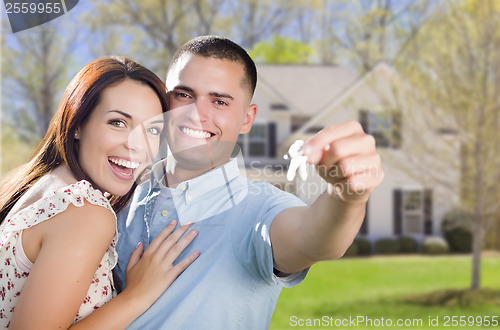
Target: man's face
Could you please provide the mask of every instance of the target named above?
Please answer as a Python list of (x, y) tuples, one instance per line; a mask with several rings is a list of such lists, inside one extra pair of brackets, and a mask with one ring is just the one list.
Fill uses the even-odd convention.
[(249, 132), (254, 121), (257, 109), (255, 105), (250, 105), (251, 98), (249, 87), (244, 84), (244, 68), (242, 64), (233, 61), (210, 58), (189, 54), (183, 54), (168, 72), (166, 86), (169, 93), (170, 106), (171, 110), (167, 112), (167, 135), (169, 146), (177, 161), (185, 165), (200, 167), (211, 167), (216, 166), (228, 160), (239, 135)]

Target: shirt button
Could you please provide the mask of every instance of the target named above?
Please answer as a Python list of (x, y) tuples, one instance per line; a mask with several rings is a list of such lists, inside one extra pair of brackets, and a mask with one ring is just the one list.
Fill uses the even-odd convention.
[(188, 202), (189, 200), (190, 202), (192, 198), (189, 194), (187, 197)]
[(180, 190), (183, 191), (187, 190), (186, 189), (186, 185), (184, 184), (180, 186)]
[(164, 210), (161, 212), (162, 216), (166, 217), (167, 216), (169, 212), (166, 210)]

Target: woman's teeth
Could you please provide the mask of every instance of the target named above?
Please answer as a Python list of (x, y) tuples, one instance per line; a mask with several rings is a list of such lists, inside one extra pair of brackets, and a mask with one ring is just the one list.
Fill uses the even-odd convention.
[(195, 138), (202, 139), (210, 138), (212, 135), (211, 133), (204, 131), (200, 131), (194, 130), (183, 126), (182, 131), (185, 135)]
[(117, 158), (109, 158), (109, 162), (110, 161), (115, 164), (120, 166), (132, 169), (136, 169), (139, 165), (139, 163), (125, 160)]

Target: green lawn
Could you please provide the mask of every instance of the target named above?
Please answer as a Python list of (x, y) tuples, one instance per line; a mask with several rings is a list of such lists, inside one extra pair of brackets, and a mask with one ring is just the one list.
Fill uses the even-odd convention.
[[(469, 286), (471, 267), (471, 256), (409, 256), (355, 258), (346, 258), (340, 260), (320, 263), (312, 267), (305, 281), (298, 286), (290, 289), (283, 289), (273, 316), (270, 329), (293, 329), (297, 328), (316, 329), (386, 329), (388, 321), (392, 322), (392, 328), (417, 329), (474, 329), (479, 328), (474, 323), (484, 319), (480, 318), (476, 321), (469, 319), (473, 325), (453, 326), (451, 316), (462, 316), (462, 325), (469, 316), (496, 316), (500, 324), (500, 301), (480, 306), (473, 305), (465, 306), (426, 306), (404, 302), (409, 295), (448, 289), (465, 289)], [(482, 288), (500, 289), (500, 257), (483, 257), (482, 270)], [(409, 323), (422, 321), (412, 326), (397, 326), (398, 319)], [(434, 320), (438, 318), (439, 326), (429, 326), (429, 318)], [(349, 318), (359, 320), (359, 323), (346, 323)], [(338, 324), (343, 320), (345, 326)], [(317, 326), (313, 326), (315, 318)], [(448, 326), (444, 323), (448, 320)]]

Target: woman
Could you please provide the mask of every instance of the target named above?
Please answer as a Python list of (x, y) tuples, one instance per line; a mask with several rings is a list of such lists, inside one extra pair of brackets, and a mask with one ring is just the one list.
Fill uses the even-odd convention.
[(175, 279), (199, 255), (198, 250), (173, 267), (172, 263), (197, 234), (194, 230), (182, 238), (191, 225), (184, 225), (174, 233), (175, 223), (169, 224), (142, 255), (143, 248), (140, 243), (129, 260), (126, 289), (111, 300), (113, 285), (111, 271), (116, 262), (116, 213), (127, 203), (135, 187), (134, 182), (158, 150), (160, 134), (163, 128), (163, 113), (168, 109), (165, 87), (159, 78), (150, 71), (126, 58), (100, 58), (86, 65), (69, 84), (45, 137), (30, 161), (12, 173), (0, 189), (0, 263), (0, 326), (21, 329), (38, 328), (81, 328), (96, 327), (105, 329), (124, 328), (147, 309)]

